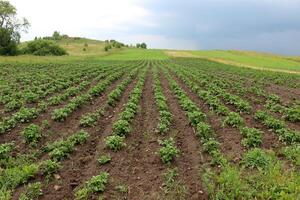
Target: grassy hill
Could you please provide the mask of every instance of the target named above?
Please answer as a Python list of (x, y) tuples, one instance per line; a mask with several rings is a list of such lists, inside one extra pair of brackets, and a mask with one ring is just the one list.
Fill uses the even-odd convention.
[(72, 56), (79, 56), (92, 55), (99, 56), (108, 54), (104, 51), (105, 43), (105, 42), (97, 40), (90, 39), (84, 38), (64, 38), (66, 39), (58, 40), (57, 42), (60, 46), (67, 50), (68, 54)]
[[(115, 48), (108, 51), (104, 51), (105, 43), (104, 41), (95, 40), (91, 39), (74, 37), (66, 38), (56, 41), (59, 45), (66, 49), (69, 55), (65, 56), (46, 56), (42, 57), (29, 55), (25, 55), (13, 57), (0, 57), (0, 63), (21, 62), (37, 63), (44, 62), (71, 62), (86, 61), (109, 60), (130, 60), (147, 59), (151, 60), (156, 59), (160, 60), (163, 59), (167, 59), (177, 57), (189, 57), (202, 58), (239, 67), (245, 67), (264, 70), (277, 71), (293, 73), (300, 73), (300, 57), (295, 57), (276, 55), (272, 54), (249, 51), (223, 50), (197, 51), (164, 50), (145, 49), (127, 48), (124, 47), (120, 49)], [(21, 46), (26, 45), (26, 42), (21, 44)]]
[(273, 71), (283, 71), (300, 72), (300, 61), (299, 57), (290, 57), (278, 55), (249, 51), (224, 50), (199, 51), (174, 51), (166, 51), (167, 54), (172, 57), (192, 57), (203, 58), (223, 63), (241, 67), (246, 67), (258, 69), (265, 69)]

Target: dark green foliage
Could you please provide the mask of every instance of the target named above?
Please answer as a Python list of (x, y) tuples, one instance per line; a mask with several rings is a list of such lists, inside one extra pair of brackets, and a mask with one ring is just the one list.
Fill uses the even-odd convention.
[(175, 145), (175, 142), (173, 138), (168, 138), (170, 139), (160, 140), (159, 143), (162, 147), (158, 150), (160, 151), (158, 152), (163, 163), (170, 163), (173, 159), (179, 155), (179, 151)]
[(129, 122), (125, 120), (120, 120), (116, 121), (113, 125), (113, 134), (115, 134), (121, 136), (127, 136), (130, 132), (131, 130)]
[(27, 126), (23, 131), (22, 133), (24, 138), (25, 138), (26, 143), (31, 144), (29, 145), (35, 146), (40, 138), (41, 138), (41, 132), (40, 127), (34, 124), (30, 124), (32, 125)]
[(268, 154), (262, 150), (258, 148), (253, 148), (255, 149), (250, 150), (244, 154), (241, 164), (249, 168), (255, 168), (259, 169), (262, 168), (267, 168), (271, 163), (273, 159), (272, 159), (271, 155)]
[(125, 146), (125, 143), (122, 141), (124, 141), (124, 137), (123, 137), (116, 135), (111, 135), (113, 136), (108, 136), (105, 141), (106, 142), (106, 146), (110, 149), (114, 151), (117, 151), (123, 149), (121, 148)]
[(242, 141), (242, 143), (245, 147), (250, 148), (259, 147), (261, 145), (262, 141), (262, 135), (263, 133), (257, 129), (253, 128), (244, 127), (240, 129), (240, 130), (244, 138)]
[(40, 39), (38, 39), (27, 43), (27, 45), (23, 50), (25, 54), (31, 54), (39, 56), (45, 56), (49, 55), (54, 56), (58, 56), (67, 55), (67, 52), (62, 48), (53, 42), (48, 40)]
[(42, 189), (42, 184), (39, 182), (35, 182), (37, 183), (32, 183), (27, 186), (25, 192), (24, 192), (20, 195), (19, 200), (36, 200), (43, 194)]
[(109, 174), (105, 172), (101, 172), (99, 175), (95, 176), (93, 176), (90, 180), (86, 182), (84, 186), (76, 191), (75, 195), (75, 199), (78, 200), (88, 199), (90, 195), (91, 195), (94, 193), (99, 193), (104, 191), (108, 182)]
[(244, 125), (244, 121), (242, 117), (237, 113), (233, 112), (230, 112), (226, 118), (225, 118), (223, 122), (223, 126), (226, 125), (234, 127), (239, 127), (243, 125)]

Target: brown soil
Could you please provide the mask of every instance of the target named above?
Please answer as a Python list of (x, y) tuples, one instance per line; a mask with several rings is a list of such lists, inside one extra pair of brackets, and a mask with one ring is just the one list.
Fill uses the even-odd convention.
[[(79, 121), (82, 116), (87, 113), (93, 112), (97, 109), (102, 107), (107, 99), (107, 95), (123, 80), (121, 78), (110, 85), (102, 95), (96, 98), (89, 104), (83, 106), (70, 115), (65, 122), (56, 122), (51, 119), (51, 112), (44, 116), (40, 116), (35, 123), (40, 124), (45, 119), (51, 121), (49, 131), (47, 136), (42, 138), (38, 145), (38, 149), (39, 149), (48, 143), (50, 143), (73, 134), (81, 129), (79, 126)], [(94, 153), (95, 141), (97, 141), (97, 137), (98, 133), (97, 132), (100, 125), (98, 125), (95, 127), (86, 129), (90, 134), (89, 140), (88, 140), (87, 144), (90, 144), (90, 150), (83, 149), (87, 145), (80, 145), (76, 147), (77, 151), (74, 152), (68, 160), (62, 162), (63, 167), (62, 172), (69, 167), (73, 168), (75, 163), (74, 161), (77, 157), (77, 153), (84, 154), (83, 158), (88, 158), (87, 154)], [(18, 147), (15, 153), (28, 153), (29, 149), (22, 141), (18, 146)], [(46, 154), (42, 153), (39, 158), (45, 159), (48, 158)], [(15, 193), (17, 198), (19, 192), (17, 192), (23, 188), (19, 188)], [(39, 177), (42, 181), (44, 181), (44, 177)], [(50, 191), (53, 192), (53, 188), (49, 188)], [(47, 190), (43, 191), (43, 193), (46, 194)], [(61, 182), (61, 179), (56, 181)], [(68, 176), (72, 178), (72, 175)]]
[(235, 128), (225, 126), (225, 127), (222, 126), (223, 120), (223, 118), (218, 116), (210, 110), (208, 106), (194, 93), (192, 92), (184, 82), (177, 77), (171, 72), (170, 73), (180, 86), (186, 93), (192, 101), (196, 103), (202, 111), (203, 112), (207, 115), (207, 120), (208, 124), (212, 127), (216, 135), (216, 139), (221, 143), (221, 150), (224, 155), (229, 159), (227, 160), (235, 161), (235, 162), (241, 158), (241, 156), (245, 150), (242, 146), (241, 143), (242, 137), (238, 130)]
[(189, 196), (188, 199), (206, 199), (208, 198), (203, 185), (201, 182), (201, 176), (200, 172), (201, 166), (205, 162), (207, 158), (201, 154), (201, 149), (200, 144), (197, 138), (193, 129), (190, 125), (186, 116), (184, 112), (181, 108), (176, 98), (173, 94), (169, 86), (167, 79), (163, 76), (161, 76), (161, 81), (163, 90), (167, 99), (170, 110), (173, 115), (173, 122), (171, 128), (171, 135), (174, 134), (176, 138), (177, 145), (180, 150), (180, 156), (176, 160), (175, 166), (177, 166), (179, 170), (180, 179), (188, 189)]
[[(30, 182), (41, 181), (43, 188), (43, 196), (39, 199), (74, 199), (75, 190), (92, 177), (104, 171), (109, 173), (109, 182), (102, 196), (106, 199), (128, 199), (132, 200), (149, 199), (169, 199), (164, 192), (164, 181), (163, 176), (167, 168), (178, 168), (178, 181), (189, 190), (186, 199), (196, 200), (209, 199), (206, 189), (201, 179), (203, 170), (212, 158), (207, 154), (203, 153), (201, 143), (196, 136), (194, 128), (189, 123), (184, 111), (182, 110), (176, 97), (173, 93), (166, 78), (160, 70), (160, 77), (163, 93), (165, 94), (170, 111), (173, 115), (170, 131), (163, 136), (155, 132), (159, 116), (153, 93), (153, 79), (151, 65), (148, 69), (138, 112), (132, 122), (132, 132), (125, 138), (126, 147), (116, 153), (105, 147), (105, 138), (112, 133), (112, 125), (118, 118), (130, 96), (131, 92), (137, 83), (137, 77), (131, 82), (125, 90), (120, 100), (115, 107), (109, 107), (95, 127), (84, 128), (90, 135), (86, 143), (78, 146), (70, 156), (61, 162), (62, 168), (48, 184), (43, 175), (39, 175), (30, 180)], [(124, 77), (111, 84), (101, 96), (95, 98), (88, 104), (75, 111), (65, 122), (56, 122), (51, 119), (51, 114), (54, 109), (67, 105), (67, 100), (58, 106), (53, 106), (30, 123), (41, 125), (43, 120), (47, 120), (51, 123), (49, 128), (43, 132), (43, 137), (39, 142), (37, 148), (29, 148), (24, 142), (20, 133), (29, 123), (19, 125), (7, 134), (0, 136), (0, 143), (15, 141), (16, 145), (13, 155), (31, 153), (31, 150), (40, 149), (47, 144), (68, 136), (80, 130), (79, 121), (82, 116), (102, 107), (107, 99), (107, 95), (122, 81)], [(231, 163), (238, 163), (246, 149), (240, 144), (243, 138), (238, 129), (222, 126), (223, 118), (211, 111), (204, 101), (199, 98), (197, 94), (190, 90), (186, 84), (170, 70), (171, 75), (194, 103), (207, 115), (207, 123), (213, 128), (216, 138), (220, 143), (221, 151)], [(278, 139), (277, 135), (258, 122), (253, 119), (256, 111), (263, 108), (262, 104), (254, 102), (258, 99), (263, 102), (266, 100), (253, 94), (249, 94), (243, 98), (249, 102), (253, 108), (250, 114), (241, 113), (248, 127), (253, 127), (264, 131), (262, 148), (276, 151), (284, 146)], [(156, 152), (160, 149), (158, 139), (173, 137), (181, 154), (169, 165), (163, 164)], [(298, 90), (284, 88), (280, 86), (272, 86), (266, 90), (280, 95), (286, 104), (293, 97), (299, 98), (300, 94)], [(97, 160), (100, 156), (108, 153), (112, 158), (111, 162), (100, 166)], [(13, 199), (17, 199), (24, 188), (23, 184), (14, 191)], [(287, 126), (300, 131), (300, 124), (287, 122)], [(124, 193), (120, 192), (116, 187), (121, 185), (127, 187), (128, 191)], [(40, 162), (47, 158), (47, 153), (41, 153), (38, 158)], [(234, 106), (226, 105), (230, 110), (237, 112)], [(96, 195), (88, 199), (98, 199)], [(282, 156), (278, 158), (286, 162)], [(281, 117), (275, 113), (274, 116)]]
[[(155, 131), (158, 121), (157, 122), (158, 117), (154, 97), (152, 92), (153, 90), (152, 86), (153, 82), (151, 69), (149, 69), (147, 73), (140, 104), (141, 106), (132, 124), (132, 131), (125, 141), (127, 146), (120, 152), (113, 153), (113, 163), (108, 167), (109, 172), (112, 176), (108, 187), (104, 194), (107, 199), (158, 199), (160, 195), (162, 183), (161, 174), (164, 167), (156, 153), (158, 146), (157, 141), (158, 137)], [(128, 193), (124, 194), (121, 193), (116, 190), (117, 185), (125, 185), (128, 189)]]
[[(89, 132), (90, 136), (88, 140), (85, 144), (78, 146), (76, 151), (66, 160), (62, 162), (63, 168), (59, 173), (60, 176), (63, 181), (57, 180), (53, 181), (45, 188), (43, 190), (44, 195), (43, 195), (42, 199), (51, 199), (55, 198), (60, 199), (73, 199), (74, 197), (73, 191), (76, 187), (80, 185), (86, 181), (91, 177), (99, 173), (97, 159), (102, 154), (101, 149), (103, 146), (102, 141), (106, 135), (104, 130), (112, 123), (113, 117), (111, 116), (116, 116), (120, 111), (122, 106), (126, 101), (128, 99), (129, 93), (135, 85), (136, 81), (133, 81), (124, 92), (123, 96), (117, 106), (114, 108), (111, 107), (99, 121), (95, 127), (85, 129)], [(104, 101), (96, 103), (90, 107), (88, 112), (94, 111), (104, 105)], [(54, 189), (55, 185), (60, 186), (60, 189), (56, 191)], [(103, 95), (103, 99), (107, 97), (107, 95)], [(70, 127), (72, 124), (70, 121)]]
[[(39, 114), (38, 118), (34, 119), (29, 123), (20, 124), (14, 128), (9, 132), (1, 136), (1, 143), (12, 141), (16, 143), (15, 153), (24, 153), (29, 150), (27, 145), (25, 145), (21, 133), (25, 127), (32, 123), (41, 126), (43, 121), (46, 120), (49, 122), (50, 128), (42, 131), (43, 137), (39, 143), (38, 148), (42, 146), (47, 142), (51, 142), (53, 137), (58, 138), (73, 132), (74, 128), (78, 128), (78, 122), (80, 118), (84, 113), (88, 113), (96, 109), (94, 105), (101, 105), (106, 97), (106, 96), (116, 85), (122, 81), (121, 78), (110, 85), (104, 93), (98, 98), (97, 97), (92, 101), (86, 105), (84, 105), (73, 113), (63, 122), (57, 122), (51, 119), (52, 112), (57, 108), (61, 108), (68, 104), (68, 101), (65, 101), (60, 104), (56, 106), (50, 106), (46, 112)], [(97, 84), (97, 82), (93, 82), (90, 86), (80, 93), (78, 95), (85, 93), (90, 88)]]

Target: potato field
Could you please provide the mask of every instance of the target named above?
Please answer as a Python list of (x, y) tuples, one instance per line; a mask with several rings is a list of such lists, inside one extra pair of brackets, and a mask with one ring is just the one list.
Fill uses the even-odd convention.
[(27, 63), (4, 64), (0, 66), (0, 199), (18, 199), (22, 200), (39, 199), (77, 199), (163, 200), (234, 199), (300, 199), (300, 75), (235, 67), (203, 59), (189, 58), (174, 58), (162, 60), (109, 61), (60, 63)]

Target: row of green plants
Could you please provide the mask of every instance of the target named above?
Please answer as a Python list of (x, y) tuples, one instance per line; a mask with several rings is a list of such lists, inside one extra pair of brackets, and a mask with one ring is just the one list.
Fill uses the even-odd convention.
[(81, 117), (80, 121), (80, 125), (85, 127), (89, 127), (94, 126), (101, 116), (103, 116), (105, 110), (110, 106), (115, 107), (117, 102), (118, 102), (124, 92), (126, 88), (134, 79), (136, 75), (137, 71), (138, 70), (133, 70), (109, 95), (108, 93), (108, 99), (104, 106), (91, 113), (89, 113)]
[(69, 138), (59, 140), (49, 144), (42, 149), (46, 152), (47, 152), (50, 158), (55, 161), (60, 161), (74, 151), (75, 146), (79, 144), (82, 144), (86, 142), (89, 136), (89, 135), (86, 131), (82, 130), (68, 137)]
[(279, 137), (279, 139), (287, 144), (291, 144), (298, 143), (300, 142), (300, 132), (293, 130), (289, 129), (286, 125), (285, 122), (274, 117), (272, 115), (265, 111), (258, 110), (255, 114), (255, 119), (262, 122), (262, 123), (270, 129), (274, 130), (275, 132)]
[[(205, 101), (205, 103), (209, 105), (210, 108), (218, 114), (221, 115), (225, 116), (224, 120), (223, 121), (223, 126), (228, 126), (236, 128), (238, 128), (242, 136), (243, 136), (242, 145), (247, 148), (251, 148), (260, 146), (262, 142), (262, 135), (263, 133), (259, 130), (255, 128), (250, 128), (245, 125), (245, 121), (244, 120), (240, 115), (240, 114), (235, 112), (231, 112), (219, 99), (216, 94), (215, 96), (213, 91), (211, 91), (209, 87), (207, 91), (201, 89), (196, 82), (190, 80), (185, 74), (181, 73), (181, 71), (177, 70), (175, 72), (185, 83), (186, 84), (196, 93), (197, 93), (200, 98)], [(190, 78), (192, 75), (188, 74)]]
[[(287, 199), (294, 199), (297, 195), (297, 190), (294, 184), (299, 185), (299, 174), (292, 169), (286, 170), (283, 163), (276, 159), (274, 152), (265, 151), (258, 148), (252, 148), (244, 154), (242, 160), (236, 168), (227, 162), (220, 162), (221, 164), (216, 171), (210, 168), (206, 168), (203, 178), (204, 182), (206, 183), (207, 189), (212, 199), (276, 199), (280, 198)], [(229, 114), (224, 121), (224, 125), (238, 126), (243, 134), (249, 134), (253, 135), (253, 130), (257, 131), (257, 130), (245, 127), (243, 127), (243, 119), (236, 113), (231, 113), (229, 119)], [(278, 179), (282, 179), (282, 183), (278, 187)], [(216, 147), (214, 141), (211, 146)]]
[[(296, 197), (297, 193), (297, 189), (292, 185), (295, 183), (299, 184), (299, 174), (292, 170), (286, 170), (281, 162), (277, 160), (275, 156), (270, 152), (266, 152), (258, 148), (252, 148), (244, 154), (242, 159), (238, 166), (235, 166), (229, 163), (224, 156), (220, 153), (218, 140), (217, 142), (213, 136), (213, 132), (210, 126), (202, 122), (200, 122), (196, 131), (197, 135), (202, 139), (209, 138), (203, 146), (203, 150), (211, 155), (212, 159), (210, 166), (204, 166), (203, 180), (206, 184), (207, 190), (211, 199), (276, 199), (281, 198), (286, 199), (292, 199)], [(224, 125), (229, 124), (233, 126), (240, 127), (242, 131), (246, 134), (254, 129), (242, 127), (243, 122), (237, 113), (230, 115), (232, 119), (227, 119)], [(282, 179), (283, 181), (278, 187), (278, 179)], [(170, 78), (170, 82), (175, 81)]]
[(81, 186), (75, 189), (75, 199), (78, 200), (85, 200), (90, 198), (92, 194), (104, 192), (105, 189), (108, 183), (109, 175), (107, 172), (100, 172), (100, 174), (92, 177)]
[(0, 122), (0, 134), (3, 134), (15, 127), (20, 123), (23, 123), (28, 122), (33, 119), (37, 118), (38, 114), (40, 110), (35, 108), (22, 108), (17, 112), (15, 113), (10, 117), (5, 118), (4, 120)]
[(153, 70), (154, 84), (154, 94), (156, 105), (158, 109), (159, 115), (159, 122), (157, 127), (157, 131), (162, 134), (166, 133), (170, 128), (172, 117), (172, 115), (167, 104), (167, 100), (163, 92), (161, 84), (158, 73), (158, 70), (156, 66)]
[(39, 114), (46, 111), (48, 106), (48, 103), (41, 101), (37, 106), (36, 108), (29, 108), (23, 107), (18, 111), (14, 113), (9, 117), (5, 117), (0, 123), (0, 134), (3, 134), (10, 130), (16, 126), (20, 123), (23, 123), (28, 122), (33, 119), (38, 117)]
[[(74, 151), (76, 145), (85, 143), (89, 135), (86, 131), (80, 131), (64, 139), (59, 140), (48, 145), (41, 149), (49, 154), (50, 159), (46, 160), (41, 160), (37, 157), (42, 153), (38, 150), (36, 153), (24, 154), (19, 154), (14, 157), (12, 153), (15, 147), (15, 143), (5, 143), (0, 145), (0, 164), (2, 169), (0, 179), (0, 199), (8, 200), (12, 198), (13, 193), (14, 189), (22, 184), (26, 184), (30, 179), (32, 179), (38, 175), (44, 175), (48, 181), (61, 167), (60, 161)], [(41, 187), (41, 183), (38, 182), (33, 184), (29, 184), (19, 198), (24, 199), (36, 197), (42, 195)]]
[(236, 95), (232, 94), (228, 92), (224, 89), (223, 88), (227, 87), (227, 83), (207, 77), (205, 74), (196, 72), (195, 71), (191, 74), (186, 68), (180, 68), (182, 74), (187, 75), (197, 82), (198, 82), (199, 78), (201, 79), (200, 83), (199, 83), (201, 87), (206, 87), (209, 92), (213, 95), (217, 97), (221, 98), (228, 104), (232, 105), (240, 112), (249, 113), (252, 109), (251, 105), (240, 97)]
[(268, 95), (267, 98), (265, 105), (265, 108), (275, 113), (280, 113), (284, 119), (289, 121), (292, 122), (300, 122), (300, 105), (298, 104), (293, 104), (289, 106), (283, 106), (281, 102), (280, 96), (272, 94), (274, 95)]
[[(283, 121), (277, 119), (273, 117), (269, 114), (261, 111), (258, 111), (255, 117), (257, 119), (262, 115), (268, 115), (267, 119), (263, 120), (263, 123), (269, 128), (273, 129), (279, 135), (279, 139), (285, 143), (290, 145), (294, 143), (299, 141), (299, 132), (291, 130), (287, 128)], [(245, 128), (240, 128), (240, 132), (243, 136), (242, 145), (248, 148), (258, 147), (262, 142), (262, 132), (254, 128), (250, 128), (244, 127)], [(265, 95), (267, 99), (266, 104), (266, 108), (273, 112), (280, 112), (280, 111), (284, 113), (287, 108), (280, 105), (280, 97), (276, 95), (272, 94), (270, 95)], [(242, 118), (237, 115), (239, 114), (234, 114), (229, 118), (225, 119), (225, 122), (231, 121), (233, 122), (228, 124), (237, 127), (242, 126), (243, 122)], [(295, 156), (285, 155), (288, 159)], [(283, 150), (283, 152), (296, 152), (294, 151), (287, 151)], [(284, 148), (289, 149), (289, 146)], [(298, 149), (296, 148), (290, 147), (293, 149)]]
[[(4, 108), (2, 112), (16, 110), (27, 106), (26, 103), (37, 103), (47, 97), (47, 103), (51, 105), (55, 105), (62, 102), (68, 97), (74, 95), (75, 92), (79, 93), (78, 89), (82, 90), (84, 86), (87, 87), (86, 81), (90, 82), (94, 79), (96, 81), (105, 77), (104, 75), (109, 73), (109, 71), (117, 70), (117, 68), (124, 68), (124, 63), (123, 65), (113, 62), (108, 64), (104, 63), (100, 68), (98, 65), (88, 65), (83, 67), (81, 64), (77, 65), (58, 65), (59, 67), (50, 65), (50, 67), (42, 65), (32, 66), (25, 66), (21, 65), (20, 70), (19, 67), (15, 75), (20, 79), (14, 80), (9, 80), (13, 78), (7, 78), (8, 79), (0, 83), (0, 102), (4, 103)], [(11, 75), (4, 72), (3, 78), (6, 79), (5, 75)], [(125, 63), (125, 67), (130, 66)], [(25, 71), (29, 67), (29, 72)], [(54, 95), (58, 92), (62, 93), (56, 95)], [(8, 70), (10, 73), (15, 73)], [(13, 65), (12, 68), (17, 67)], [(22, 79), (28, 80), (26, 82)], [(19, 72), (22, 75), (18, 75)], [(75, 86), (79, 84), (81, 86)], [(66, 91), (60, 91), (66, 89)], [(2, 118), (0, 113), (0, 119)]]
[(277, 72), (258, 70), (247, 68), (242, 68), (229, 65), (204, 59), (182, 58), (178, 58), (171, 60), (174, 62), (183, 66), (187, 66), (195, 68), (200, 69), (211, 74), (222, 74), (228, 77), (232, 76), (237, 77), (241, 79), (249, 79), (253, 80), (258, 84), (267, 86), (271, 84), (286, 86), (292, 88), (300, 88), (299, 76), (300, 75), (296, 74)]
[(125, 72), (119, 71), (121, 72), (116, 72), (111, 74), (105, 79), (87, 91), (87, 93), (83, 94), (72, 99), (68, 104), (61, 108), (55, 109), (52, 113), (52, 118), (53, 120), (62, 122), (66, 120), (67, 117), (71, 114), (78, 108), (85, 104), (94, 98), (100, 95), (106, 90), (109, 85), (121, 77), (124, 73)]
[(138, 81), (135, 87), (130, 94), (130, 96), (128, 102), (124, 105), (124, 109), (123, 110), (119, 115), (119, 119), (113, 123), (112, 131), (113, 129), (112, 135), (108, 136), (105, 140), (106, 146), (110, 149), (114, 151), (118, 151), (119, 150), (123, 147), (125, 146), (124, 140), (127, 135), (131, 132), (131, 123), (138, 110), (139, 104), (140, 99), (141, 99), (143, 87), (145, 82), (146, 71), (146, 67), (142, 69), (139, 75)]
[[(256, 94), (257, 96), (265, 98), (265, 102), (266, 102), (265, 106), (268, 110), (276, 113), (280, 113), (284, 119), (293, 122), (300, 122), (300, 109), (299, 102), (291, 103), (288, 105), (283, 105), (279, 96), (274, 94), (270, 94), (266, 90), (262, 89), (263, 85), (254, 80), (250, 79), (252, 86), (249, 86), (249, 81), (246, 83), (244, 78), (230, 74), (226, 74), (222, 69), (221, 72), (217, 72), (213, 75), (206, 70), (209, 68), (202, 68), (199, 72), (199, 66), (196, 67), (198, 68), (194, 68), (197, 73), (197, 77), (201, 76), (201, 82), (203, 82), (202, 79), (206, 79), (205, 83), (216, 82), (221, 81), (223, 84), (218, 84), (224, 88), (236, 91), (242, 95), (244, 95), (248, 92)], [(243, 104), (248, 102), (239, 101), (239, 99), (235, 105), (238, 109), (242, 108), (243, 111), (248, 105), (243, 106)], [(226, 99), (223, 93), (222, 97)], [(214, 75), (220, 73), (219, 76)], [(232, 103), (227, 101), (227, 103), (233, 104)], [(228, 80), (231, 78), (233, 80)], [(246, 109), (249, 110), (251, 109)]]
[[(99, 69), (87, 68), (87, 70), (79, 70), (75, 65), (74, 69), (69, 70), (74, 73), (75, 74), (68, 74), (71, 72), (64, 72), (69, 69), (69, 67), (62, 67), (63, 71), (57, 70), (59, 69), (52, 70), (45, 68), (48, 70), (40, 70), (39, 68), (31, 73), (25, 73), (23, 72), (25, 69), (18, 70), (25, 74), (18, 75), (18, 71), (15, 76), (23, 80), (16, 79), (14, 84), (14, 80), (10, 80), (10, 85), (2, 85), (3, 90), (1, 91), (2, 95), (0, 99), (3, 104), (4, 102), (4, 111), (9, 112), (21, 108), (22, 106), (26, 106), (26, 103), (35, 103), (43, 98), (61, 90), (69, 87), (80, 82), (85, 79), (91, 78), (97, 74)], [(61, 72), (63, 75), (56, 73)], [(50, 73), (54, 73), (53, 75)], [(28, 81), (24, 81), (24, 79)]]
[(224, 165), (226, 162), (226, 160), (219, 149), (219, 142), (214, 138), (214, 134), (212, 129), (206, 122), (206, 115), (200, 109), (186, 94), (178, 84), (170, 75), (166, 69), (163, 69), (164, 73), (167, 78), (170, 85), (172, 91), (175, 95), (180, 105), (185, 112), (188, 119), (192, 127), (193, 126), (194, 127), (196, 131), (196, 135), (201, 139), (201, 143), (203, 147), (204, 152), (205, 152), (211, 155), (213, 159), (212, 162), (213, 165)]

